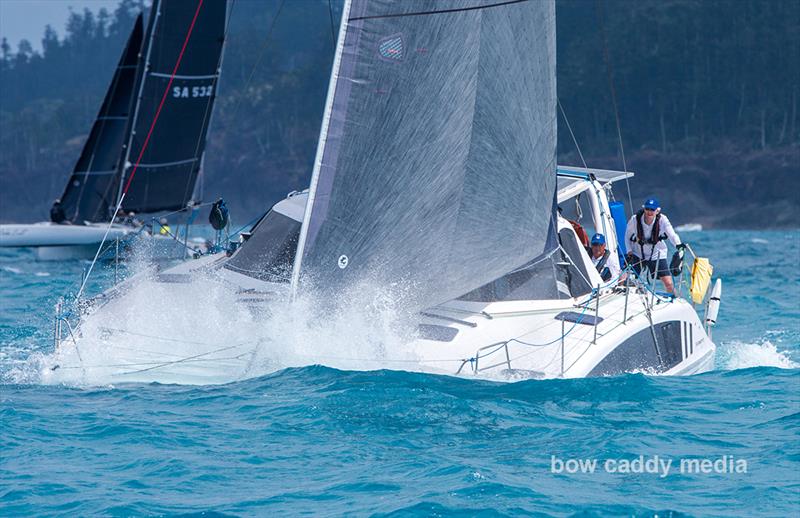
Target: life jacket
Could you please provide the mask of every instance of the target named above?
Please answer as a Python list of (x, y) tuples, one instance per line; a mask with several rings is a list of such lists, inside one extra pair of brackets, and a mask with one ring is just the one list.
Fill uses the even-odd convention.
[(569, 220), (568, 221), (572, 226), (579, 240), (586, 249), (589, 245), (589, 239), (588, 235), (583, 227), (577, 221)]
[(666, 234), (661, 235), (660, 230), (660, 220), (661, 212), (657, 213), (654, 220), (650, 237), (646, 239), (644, 237), (644, 233), (643, 220), (644, 210), (640, 209), (636, 214), (637, 231), (635, 239), (631, 240), (641, 245), (647, 244), (655, 246), (659, 241), (667, 238)]
[(606, 264), (610, 255), (610, 251), (605, 250), (603, 255), (595, 266), (603, 281), (608, 281), (611, 277), (610, 269), (606, 267)]

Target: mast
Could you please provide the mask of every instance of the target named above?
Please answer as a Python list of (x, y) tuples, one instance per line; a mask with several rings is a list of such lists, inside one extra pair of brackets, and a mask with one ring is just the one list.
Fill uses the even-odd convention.
[(131, 146), (135, 132), (135, 127), (138, 117), (144, 86), (149, 68), (149, 64), (152, 47), (153, 36), (155, 33), (155, 27), (160, 16), (161, 4), (161, 0), (153, 0), (148, 28), (148, 33), (145, 39), (146, 50), (144, 63), (140, 59), (140, 70), (138, 75), (139, 87), (136, 98), (133, 116), (129, 119), (127, 143), (125, 145), (125, 154), (120, 166), (119, 183), (116, 203), (111, 208), (111, 210), (119, 204), (122, 197), (125, 183), (125, 179), (127, 171), (130, 166), (130, 158)]

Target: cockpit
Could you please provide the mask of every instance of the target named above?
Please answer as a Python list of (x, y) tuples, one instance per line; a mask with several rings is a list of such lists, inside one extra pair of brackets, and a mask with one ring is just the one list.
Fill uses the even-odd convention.
[(609, 202), (610, 184), (615, 181), (630, 177), (633, 173), (558, 166), (557, 202), (561, 209), (556, 217), (556, 230), (557, 248), (549, 254), (541, 256), (496, 280), (462, 296), (458, 300), (488, 302), (523, 300), (542, 300), (576, 298), (590, 293), (593, 288), (605, 284), (591, 260), (587, 249), (588, 241), (583, 238), (599, 231), (606, 236), (607, 250), (613, 254), (624, 253), (617, 241), (617, 229), (626, 222), (615, 222)]

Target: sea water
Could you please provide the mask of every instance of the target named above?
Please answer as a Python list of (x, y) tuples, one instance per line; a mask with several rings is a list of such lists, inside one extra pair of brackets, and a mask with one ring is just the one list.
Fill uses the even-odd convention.
[[(87, 262), (37, 263), (28, 251), (3, 251), (0, 259), (0, 515), (141, 515), (392, 514), (447, 515), (451, 514), (632, 515), (643, 516), (798, 515), (800, 507), (800, 232), (704, 231), (682, 235), (700, 255), (709, 256), (724, 284), (719, 323), (712, 336), (719, 347), (715, 372), (691, 377), (671, 378), (633, 374), (606, 378), (498, 383), (399, 371), (332, 368), (315, 364), (279, 370), (254, 379), (214, 387), (148, 384), (64, 386), (39, 384), (32, 359), (52, 352), (53, 306), (62, 294), (73, 291)], [(93, 275), (89, 289), (95, 293), (114, 277), (108, 265)], [(339, 335), (328, 341), (347, 345)]]

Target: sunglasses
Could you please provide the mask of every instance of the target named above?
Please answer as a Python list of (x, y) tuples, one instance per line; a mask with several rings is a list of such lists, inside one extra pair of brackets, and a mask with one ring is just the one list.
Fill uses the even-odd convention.
[(647, 212), (655, 212), (656, 210), (657, 209), (648, 208), (643, 209)]

